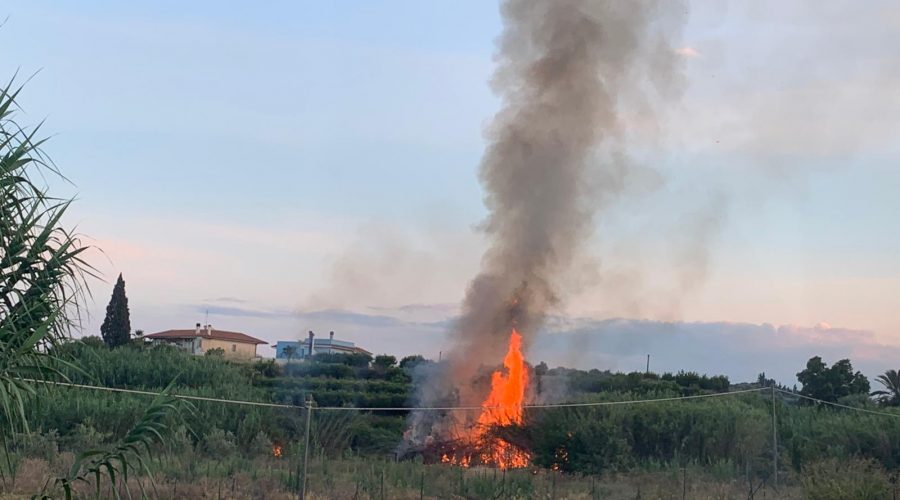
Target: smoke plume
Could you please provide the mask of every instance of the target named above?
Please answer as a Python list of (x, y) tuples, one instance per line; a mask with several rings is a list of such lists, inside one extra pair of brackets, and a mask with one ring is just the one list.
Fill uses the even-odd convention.
[(479, 405), (485, 394), (471, 388), (481, 366), (495, 366), (502, 360), (513, 325), (521, 332), (527, 347), (540, 327), (547, 312), (565, 297), (557, 285), (592, 233), (594, 212), (623, 189), (632, 166), (624, 150), (626, 126), (619, 101), (630, 100), (643, 107), (640, 120), (646, 123), (648, 95), (670, 95), (678, 57), (669, 42), (672, 31), (680, 25), (681, 12), (670, 2), (565, 0), (504, 0), (500, 6), (505, 28), (499, 40), (493, 85), (503, 104), (486, 133), (488, 145), (479, 170), (489, 216), (482, 226), (490, 239), (480, 273), (471, 281), (453, 337), (454, 345), (442, 377), (422, 395), (426, 403), (448, 392), (435, 387), (450, 385), (461, 405)]

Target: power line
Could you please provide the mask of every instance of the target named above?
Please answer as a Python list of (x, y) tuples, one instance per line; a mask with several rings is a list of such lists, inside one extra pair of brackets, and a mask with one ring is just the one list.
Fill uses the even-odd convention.
[[(523, 408), (540, 409), (605, 406), (640, 404), (727, 396), (761, 391), (767, 388), (757, 388), (737, 391), (710, 394), (639, 400), (545, 404), (533, 404), (523, 405)], [(314, 410), (343, 411), (472, 411), (488, 409), (496, 409), (502, 407), (468, 406), (422, 407), (361, 407), (315, 406)], [(83, 389), (151, 396), (159, 396), (164, 393), (150, 391), (62, 382), (31, 379), (20, 379), (27, 382), (37, 383)], [(175, 394), (166, 394), (172, 397), (182, 399), (242, 405), (294, 409), (300, 410), (306, 408), (305, 406), (250, 401)]]
[(174, 394), (167, 394), (158, 392), (130, 389), (88, 385), (54, 381), (50, 381), (31, 379), (19, 379), (28, 382), (37, 383), (75, 388), (132, 394), (152, 396), (156, 397), (164, 394), (168, 396), (180, 399), (214, 402), (242, 405), (297, 409), (303, 409), (304, 406), (238, 400)]
[(845, 409), (877, 415), (893, 417), (900, 417), (900, 414), (896, 413), (892, 413), (855, 407), (827, 401), (796, 393), (778, 388), (774, 389), (782, 393), (816, 402), (822, 404), (829, 405)]
[[(638, 400), (598, 402), (590, 402), (547, 404), (526, 404), (521, 407), (528, 409), (544, 409), (624, 405), (686, 400), (726, 396), (761, 391), (766, 388), (757, 388), (730, 392), (688, 396)], [(501, 407), (491, 407), (478, 406), (474, 407), (418, 407), (398, 408), (376, 407), (316, 407), (317, 410), (325, 410), (378, 411), (388, 411), (392, 410), (403, 411), (481, 410), (486, 409), (503, 408)]]

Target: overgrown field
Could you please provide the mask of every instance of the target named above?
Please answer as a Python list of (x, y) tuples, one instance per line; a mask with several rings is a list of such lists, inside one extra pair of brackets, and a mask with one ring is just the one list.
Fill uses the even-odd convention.
[[(309, 484), (312, 492), (324, 498), (380, 498), (383, 474), (386, 498), (452, 497), (469, 498), (631, 498), (680, 498), (684, 488), (702, 498), (746, 497), (751, 488), (772, 492), (772, 395), (768, 391), (696, 400), (580, 408), (528, 410), (525, 426), (506, 430), (532, 452), (534, 469), (517, 471), (467, 470), (447, 466), (421, 464), (421, 458), (397, 462), (394, 453), (402, 437), (406, 415), (402, 412), (313, 412)], [(216, 356), (195, 357), (170, 348), (127, 347), (111, 350), (88, 342), (67, 344), (63, 353), (84, 370), (67, 373), (73, 382), (135, 389), (162, 390), (177, 376), (173, 393), (250, 401), (302, 404), (308, 394), (327, 406), (401, 407), (413, 402), (416, 363), (406, 359), (402, 368), (384, 357), (376, 364), (338, 356), (281, 367), (271, 362), (233, 363)], [(200, 495), (245, 498), (296, 494), (305, 420), (301, 410), (235, 405), (198, 401), (184, 421), (172, 421), (173, 437), (165, 448), (155, 450), (153, 467), (159, 496)], [(875, 499), (892, 492), (894, 475), (900, 461), (900, 419), (845, 410), (807, 406), (779, 397), (777, 401), (780, 497), (801, 496), (828, 482), (867, 477), (860, 485), (832, 485), (829, 489), (872, 487)], [(43, 488), (54, 471), (63, 471), (79, 452), (107, 447), (127, 433), (149, 403), (147, 396), (45, 386), (26, 409), (33, 432), (14, 436), (3, 453), (16, 473), (3, 475), (2, 492), (34, 492)], [(556, 369), (535, 371), (544, 389), (565, 387), (568, 399), (582, 401), (617, 401), (712, 393), (729, 389), (728, 378), (692, 375), (619, 374)]]

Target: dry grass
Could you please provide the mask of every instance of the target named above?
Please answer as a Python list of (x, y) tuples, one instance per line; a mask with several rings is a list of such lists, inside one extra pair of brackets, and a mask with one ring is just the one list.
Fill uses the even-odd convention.
[[(371, 460), (356, 458), (333, 459), (320, 456), (311, 461), (308, 499), (334, 499), (372, 500), (391, 499), (469, 499), (492, 498), (519, 499), (681, 499), (683, 495), (694, 500), (748, 498), (748, 482), (736, 479), (718, 479), (701, 470), (688, 469), (686, 485), (684, 473), (678, 470), (605, 475), (595, 478), (544, 471), (521, 470), (505, 472), (482, 468), (462, 469), (450, 466)], [(202, 462), (195, 455), (190, 466), (176, 458), (165, 460), (155, 477), (155, 490), (147, 478), (129, 478), (129, 487), (136, 498), (140, 496), (139, 481), (151, 497), (163, 499), (260, 499), (285, 500), (298, 497), (294, 490), (296, 462), (269, 458), (228, 465), (221, 462)], [(17, 468), (14, 486), (0, 489), (0, 499), (28, 498), (49, 484), (48, 493), (55, 498), (60, 492), (52, 489), (53, 478), (62, 473), (73, 458), (62, 453), (52, 464), (43, 459), (24, 459)], [(777, 491), (764, 487), (758, 491), (755, 498), (803, 499), (801, 488), (793, 486)], [(78, 498), (94, 497), (93, 484), (77, 485), (75, 492)], [(113, 498), (112, 491), (102, 491), (101, 498)], [(127, 497), (123, 488), (120, 496)]]

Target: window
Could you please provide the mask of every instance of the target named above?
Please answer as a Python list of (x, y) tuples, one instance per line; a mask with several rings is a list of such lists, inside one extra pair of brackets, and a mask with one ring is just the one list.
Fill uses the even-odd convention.
[(232, 344), (231, 348), (232, 352), (236, 352), (236, 344)]

